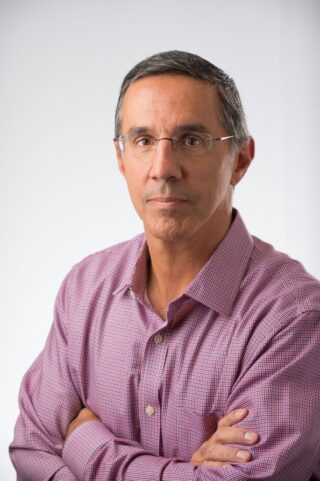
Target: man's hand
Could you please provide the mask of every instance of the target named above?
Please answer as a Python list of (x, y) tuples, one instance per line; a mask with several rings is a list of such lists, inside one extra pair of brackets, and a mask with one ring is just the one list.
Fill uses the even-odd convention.
[(201, 446), (192, 456), (190, 463), (199, 466), (224, 466), (231, 462), (243, 463), (251, 460), (251, 454), (248, 452), (237, 447), (225, 446), (225, 444), (233, 444), (252, 445), (258, 442), (259, 438), (255, 432), (241, 428), (232, 426), (246, 417), (248, 413), (248, 409), (238, 409), (233, 411), (219, 421), (217, 431), (205, 442)]
[(83, 408), (70, 424), (65, 437), (65, 441), (66, 441), (69, 435), (78, 427), (85, 422), (93, 420), (97, 420), (100, 421), (100, 418), (95, 415), (95, 413), (88, 408)]

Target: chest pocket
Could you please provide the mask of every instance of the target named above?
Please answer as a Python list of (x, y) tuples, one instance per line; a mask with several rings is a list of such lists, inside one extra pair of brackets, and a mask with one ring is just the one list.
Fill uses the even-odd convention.
[(176, 426), (177, 430), (177, 456), (189, 462), (193, 454), (201, 445), (205, 441), (216, 431), (217, 425), (217, 421), (216, 416), (212, 413), (203, 414), (192, 411), (183, 407), (178, 407), (177, 410)]

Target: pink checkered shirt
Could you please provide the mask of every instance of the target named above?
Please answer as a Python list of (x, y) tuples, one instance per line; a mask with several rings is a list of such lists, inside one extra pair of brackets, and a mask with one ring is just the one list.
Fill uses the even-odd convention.
[[(147, 250), (144, 234), (90, 256), (73, 268), (64, 281), (57, 297), (54, 322), (44, 349), (24, 377), (20, 395), (20, 413), (10, 451), (20, 481), (100, 481), (104, 480), (149, 481), (247, 481), (251, 480), (290, 481), (320, 480), (320, 289), (318, 281), (304, 271), (301, 265), (248, 233), (238, 213), (223, 241), (183, 294), (169, 304), (166, 323), (152, 308), (145, 297)], [(262, 440), (251, 448), (252, 462), (220, 468), (192, 466), (189, 461), (193, 453), (216, 429), (218, 420), (233, 408), (249, 408), (249, 416), (238, 425), (256, 430)], [(84, 405), (90, 407), (103, 421), (87, 421), (72, 433), (65, 444), (63, 440), (70, 422)]]

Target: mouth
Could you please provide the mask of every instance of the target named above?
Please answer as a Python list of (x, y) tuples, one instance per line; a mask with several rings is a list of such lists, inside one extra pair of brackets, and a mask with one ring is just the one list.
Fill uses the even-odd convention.
[(185, 199), (177, 197), (169, 196), (158, 196), (160, 197), (155, 197), (148, 199), (148, 203), (152, 204), (152, 205), (164, 208), (172, 208), (181, 206), (189, 202)]

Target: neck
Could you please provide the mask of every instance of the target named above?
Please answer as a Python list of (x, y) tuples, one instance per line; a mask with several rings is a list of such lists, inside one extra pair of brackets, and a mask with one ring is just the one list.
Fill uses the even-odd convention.
[(210, 258), (225, 235), (231, 223), (231, 211), (230, 215), (218, 226), (210, 232), (197, 232), (194, 236), (174, 241), (169, 241), (153, 237), (146, 232), (146, 236), (150, 255), (150, 260), (148, 272), (147, 290), (150, 301), (164, 319), (167, 307), (170, 302), (181, 295), (207, 262)]

